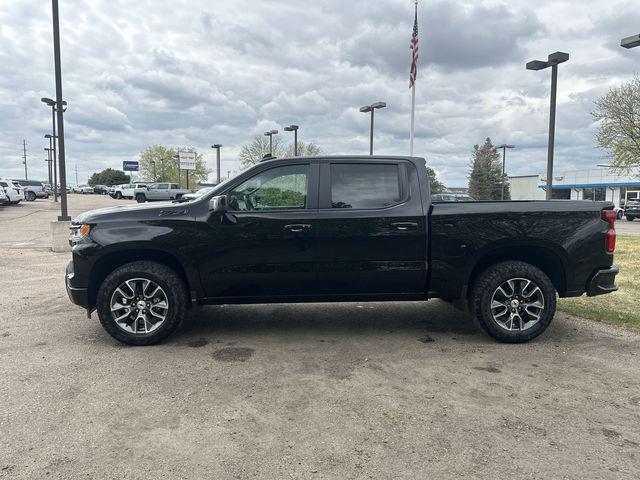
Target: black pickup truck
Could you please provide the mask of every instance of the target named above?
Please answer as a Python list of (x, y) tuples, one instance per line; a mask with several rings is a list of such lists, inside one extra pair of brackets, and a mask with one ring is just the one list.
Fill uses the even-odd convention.
[(67, 291), (73, 303), (86, 307), (89, 317), (95, 309), (106, 332), (127, 344), (144, 345), (161, 341), (177, 329), (192, 304), (209, 304), (332, 301), (387, 301), (444, 299), (463, 309), (468, 305), (479, 325), (496, 340), (516, 343), (534, 339), (550, 325), (556, 310), (556, 294), (562, 297), (605, 294), (616, 290), (615, 279), (618, 270), (613, 264), (615, 212), (611, 203), (586, 201), (432, 202), (424, 159), (407, 157), (342, 157), (270, 159), (217, 186), (209, 193), (193, 200), (122, 206), (91, 211), (76, 217), (72, 224), (73, 259), (66, 270)]

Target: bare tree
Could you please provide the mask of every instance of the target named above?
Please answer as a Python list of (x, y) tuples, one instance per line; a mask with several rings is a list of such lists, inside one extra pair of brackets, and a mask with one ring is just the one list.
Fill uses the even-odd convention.
[[(297, 150), (298, 156), (316, 156), (321, 154), (321, 150), (319, 146), (311, 142), (306, 143), (298, 140), (297, 145)], [(288, 146), (286, 153), (287, 157), (294, 157), (294, 147), (293, 142)]]
[(241, 160), (241, 168), (245, 168), (258, 163), (263, 159), (265, 155), (271, 153), (276, 157), (283, 157), (286, 150), (280, 138), (276, 136), (273, 137), (273, 152), (269, 151), (270, 145), (269, 138), (265, 136), (257, 136), (248, 144), (243, 146), (239, 155), (239, 159)]
[(631, 82), (623, 84), (619, 87), (610, 89), (608, 93), (595, 102), (597, 110), (592, 113), (593, 117), (601, 123), (596, 137), (598, 146), (607, 150), (612, 158), (612, 168), (624, 173), (629, 172), (640, 165), (640, 77), (636, 76)]

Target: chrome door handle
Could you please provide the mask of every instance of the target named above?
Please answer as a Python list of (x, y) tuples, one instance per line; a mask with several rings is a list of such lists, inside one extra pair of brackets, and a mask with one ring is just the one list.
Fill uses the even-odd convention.
[(418, 225), (416, 222), (398, 222), (392, 224), (395, 229), (400, 231), (404, 231), (417, 229)]
[(313, 227), (309, 224), (287, 224), (289, 225), (285, 225), (284, 229), (294, 233), (298, 233), (307, 230), (311, 229)]

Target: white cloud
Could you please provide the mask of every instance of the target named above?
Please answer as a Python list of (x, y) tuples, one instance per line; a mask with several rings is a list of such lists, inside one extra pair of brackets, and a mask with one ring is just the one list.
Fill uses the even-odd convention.
[[(81, 182), (94, 170), (118, 166), (151, 144), (194, 145), (212, 161), (211, 143), (223, 143), (223, 170), (237, 170), (236, 153), (254, 135), (292, 123), (300, 124), (300, 139), (317, 142), (326, 153), (366, 153), (368, 149), (368, 120), (357, 107), (381, 99), (389, 105), (376, 116), (375, 152), (390, 154), (407, 154), (410, 98), (408, 87), (409, 43), (413, 19), (411, 2), (403, 0), (306, 1), (268, 2), (253, 1), (157, 0), (152, 3), (117, 0), (66, 0), (60, 3), (64, 91), (69, 107), (65, 121), (70, 173), (77, 162)], [(595, 126), (589, 113), (595, 99), (613, 85), (630, 78), (637, 69), (640, 51), (627, 51), (616, 46), (620, 38), (637, 32), (640, 14), (633, 0), (597, 1), (509, 0), (464, 1), (460, 2), (422, 2), (419, 12), (421, 52), (417, 94), (416, 154), (423, 155), (449, 185), (465, 185), (471, 148), (488, 136), (518, 145), (509, 155), (508, 168), (514, 175), (544, 171), (548, 118), (549, 71), (527, 72), (523, 64), (559, 49), (571, 53), (571, 60), (560, 67), (558, 102), (556, 165), (560, 168), (589, 166), (600, 161), (603, 153), (593, 147)], [(45, 177), (43, 134), (50, 130), (50, 110), (40, 103), (40, 97), (53, 95), (50, 3), (35, 0), (0, 2), (0, 172), (10, 176), (21, 176), (20, 145), (25, 137), (33, 176)]]

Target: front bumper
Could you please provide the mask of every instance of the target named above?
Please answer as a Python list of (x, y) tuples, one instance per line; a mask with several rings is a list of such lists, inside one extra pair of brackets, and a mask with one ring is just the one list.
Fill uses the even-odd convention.
[(72, 303), (86, 308), (88, 305), (88, 289), (85, 287), (78, 287), (73, 284), (74, 278), (75, 277), (74, 273), (73, 260), (66, 266), (65, 282), (67, 293)]
[(611, 267), (597, 270), (588, 283), (587, 288), (587, 296), (593, 296), (610, 293), (617, 291), (618, 287), (615, 283), (615, 277), (619, 272), (619, 268), (613, 264)]

